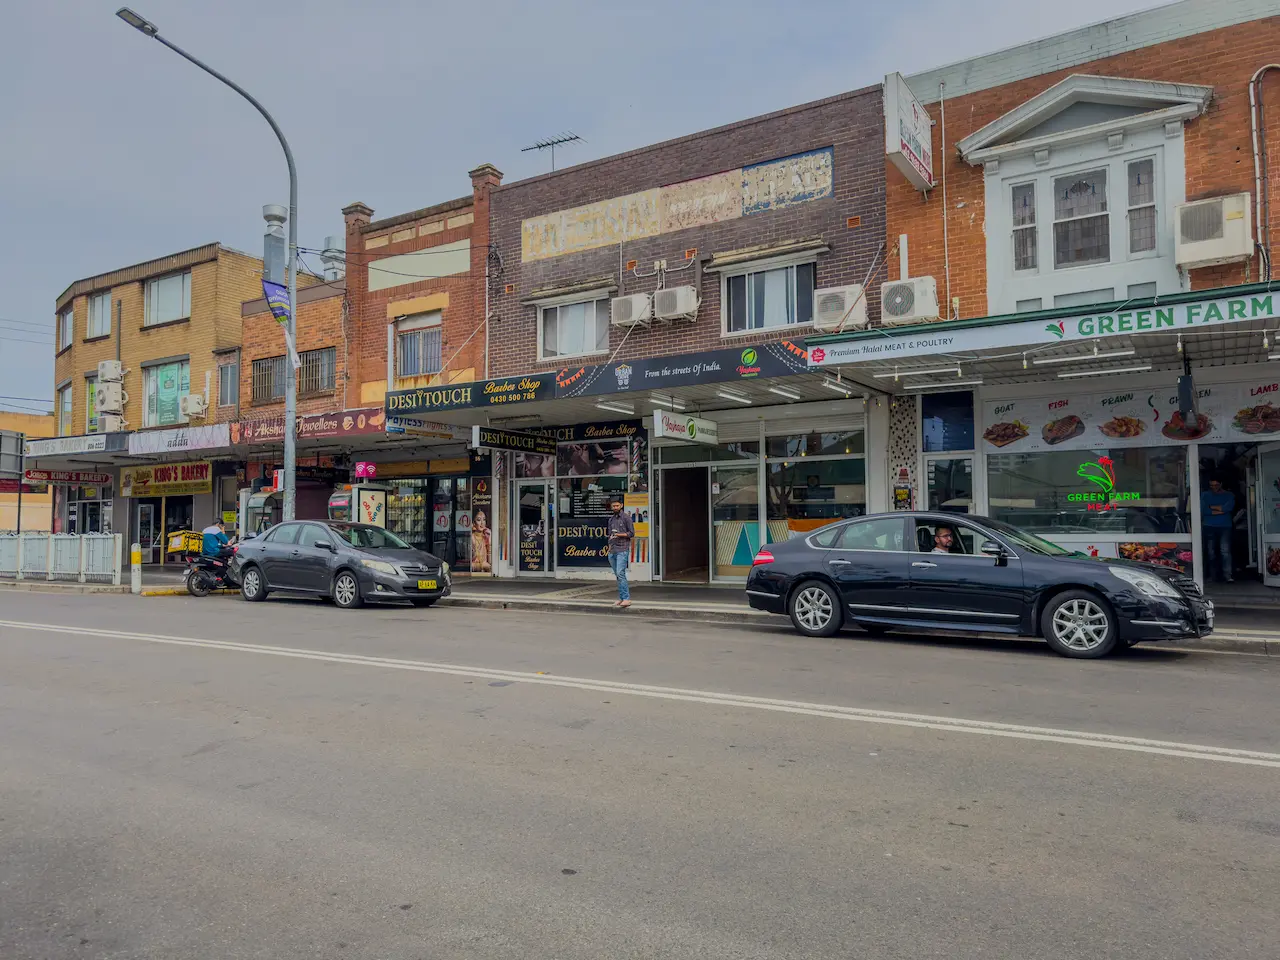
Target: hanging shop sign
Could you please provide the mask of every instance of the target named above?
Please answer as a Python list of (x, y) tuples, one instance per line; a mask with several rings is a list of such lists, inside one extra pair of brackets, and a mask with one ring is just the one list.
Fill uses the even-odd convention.
[(1148, 308), (1082, 314), (1060, 319), (998, 322), (972, 326), (970, 321), (934, 323), (928, 332), (896, 333), (878, 331), (857, 335), (856, 339), (809, 344), (808, 365), (818, 367), (988, 349), (1017, 347), (1040, 348), (1112, 335), (1137, 336), (1148, 333), (1172, 333), (1280, 317), (1280, 294), (1260, 294), (1158, 305)]
[(883, 88), (886, 156), (898, 168), (917, 190), (928, 190), (934, 187), (932, 149), (931, 145), (933, 121), (899, 72), (886, 75)]
[(48, 484), (58, 486), (109, 486), (114, 480), (110, 474), (87, 472), (65, 471), (53, 471), (29, 469), (25, 471), (24, 478), (27, 483)]
[(214, 425), (149, 431), (128, 434), (128, 452), (132, 455), (146, 455), (226, 447), (230, 445), (230, 424), (223, 423)]
[(121, 496), (128, 498), (206, 494), (212, 492), (212, 466), (209, 460), (126, 468), (121, 471)]
[(718, 424), (713, 421), (659, 410), (654, 412), (654, 425), (653, 438), (658, 439), (670, 439), (711, 446), (719, 446)]
[(86, 453), (115, 452), (127, 451), (129, 434), (123, 433), (111, 433), (109, 434), (95, 434), (24, 441), (24, 455), (29, 458), (37, 458), (47, 456), (62, 456)]
[(698, 353), (652, 358), (643, 358), (606, 364), (563, 369), (556, 376), (555, 394), (558, 399), (642, 391), (655, 391), (697, 384), (729, 382), (794, 375), (808, 372), (808, 354), (802, 342), (785, 340)]
[(363, 478), (372, 479), (377, 477), (377, 464), (373, 462), (361, 461), (355, 463), (355, 474), (356, 478)]
[(1180, 411), (1177, 385), (1089, 394), (987, 401), (984, 405), (984, 430), (980, 446), (989, 453), (1016, 453), (1051, 450), (1084, 450), (1179, 445), (1191, 442), (1239, 442), (1280, 437), (1280, 379), (1208, 385), (1198, 388), (1196, 421), (1188, 423)]
[(557, 450), (556, 439), (554, 435), (482, 427), (477, 425), (472, 428), (471, 447), (478, 449), (504, 450), (545, 455), (555, 455)]
[[(385, 433), (385, 412), (380, 408), (366, 408), (340, 412), (301, 416), (297, 418), (296, 435), (298, 439), (325, 439)], [(230, 439), (232, 444), (273, 443), (283, 443), (285, 420), (283, 416), (243, 421), (231, 425)]]
[(413, 417), (422, 413), (490, 407), (552, 399), (554, 395), (554, 378), (550, 373), (484, 380), (461, 384), (439, 385), (387, 392), (385, 409), (388, 415), (397, 418)]

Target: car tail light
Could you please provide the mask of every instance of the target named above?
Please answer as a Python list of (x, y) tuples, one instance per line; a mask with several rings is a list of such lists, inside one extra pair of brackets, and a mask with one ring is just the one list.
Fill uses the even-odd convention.
[(771, 552), (767, 550), (760, 550), (754, 557), (752, 566), (763, 565), (773, 563), (775, 558)]

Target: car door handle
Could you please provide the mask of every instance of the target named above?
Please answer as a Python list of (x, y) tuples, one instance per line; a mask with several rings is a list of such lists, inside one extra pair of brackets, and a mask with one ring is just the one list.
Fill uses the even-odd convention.
[(938, 567), (936, 563), (928, 561), (916, 561), (911, 564), (912, 567), (921, 568), (933, 568)]
[(833, 559), (828, 561), (830, 565), (834, 566), (839, 565), (848, 565), (852, 563), (852, 561), (845, 559)]

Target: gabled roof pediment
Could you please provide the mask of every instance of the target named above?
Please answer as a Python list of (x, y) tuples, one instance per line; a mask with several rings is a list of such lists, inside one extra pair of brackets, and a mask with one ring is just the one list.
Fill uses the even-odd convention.
[(961, 140), (956, 146), (964, 160), (975, 164), (999, 157), (1028, 152), (1047, 145), (1105, 135), (1109, 133), (1193, 118), (1206, 110), (1213, 92), (1213, 87), (1155, 81), (1076, 74), (1068, 77)]

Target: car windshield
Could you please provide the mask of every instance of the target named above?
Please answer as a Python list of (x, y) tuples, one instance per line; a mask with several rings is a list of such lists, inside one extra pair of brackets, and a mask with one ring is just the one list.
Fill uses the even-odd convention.
[(982, 522), (990, 529), (1015, 545), (1031, 552), (1046, 556), (1069, 556), (1074, 552), (1063, 547), (1004, 522), (990, 519), (986, 519)]
[(394, 534), (378, 526), (351, 524), (331, 524), (330, 529), (340, 538), (354, 547), (362, 549), (412, 549), (409, 545)]

